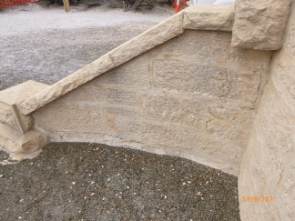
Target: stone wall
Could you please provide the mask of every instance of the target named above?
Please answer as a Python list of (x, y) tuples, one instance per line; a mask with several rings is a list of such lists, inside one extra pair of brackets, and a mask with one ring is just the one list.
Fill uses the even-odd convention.
[(230, 45), (231, 37), (231, 32), (186, 30), (183, 34), (141, 55), (93, 80), (33, 113), (36, 129), (45, 131), (49, 136), (51, 141), (83, 141), (103, 143), (109, 145), (130, 147), (160, 154), (167, 154), (180, 156), (217, 168), (234, 175), (238, 174), (242, 154), (246, 145), (260, 92), (265, 80), (271, 53), (262, 51), (232, 49)]
[[(248, 0), (241, 4), (237, 1), (238, 14), (234, 16), (233, 6), (191, 7), (113, 50), (82, 69), (51, 86), (30, 82), (0, 92), (0, 149), (5, 149), (11, 153), (35, 154), (43, 144), (52, 141), (94, 142), (117, 146), (129, 147), (159, 154), (166, 154), (180, 156), (216, 168), (233, 175), (239, 175), (239, 188), (241, 217), (243, 221), (291, 221), (295, 219), (295, 165), (294, 161), (295, 129), (295, 1), (283, 41), (285, 22), (288, 18), (291, 0), (284, 0), (279, 8), (279, 2), (274, 0), (265, 0), (256, 5), (254, 0)], [(244, 17), (242, 12), (254, 6), (261, 7)], [(40, 89), (33, 93), (29, 91), (30, 85), (39, 85)], [(266, 51), (253, 49), (277, 49), (283, 45), (279, 51)], [(278, 33), (272, 36), (273, 27), (278, 27)], [(259, 20), (262, 15), (272, 17), (270, 19)], [(13, 91), (17, 96), (16, 102), (12, 99)], [(268, 6), (270, 2), (275, 2), (274, 6)], [(276, 12), (281, 19), (275, 19)], [(233, 37), (231, 31), (234, 22)], [(238, 39), (238, 35), (247, 37)], [(253, 26), (246, 26), (249, 21)]]
[(295, 51), (295, 6), (293, 3), (293, 9), (286, 33), (284, 47), (276, 53), (271, 65), (271, 69), (267, 84), (264, 91), (258, 112), (255, 118), (248, 146), (244, 156), (239, 177), (239, 192), (240, 198), (250, 196), (255, 196), (259, 197), (268, 196), (273, 197), (274, 202), (240, 202), (241, 219), (247, 221), (291, 221), (295, 220), (295, 151)]
[[(232, 27), (234, 18), (234, 9), (233, 5), (223, 6), (205, 6), (199, 7), (193, 6), (188, 9), (176, 14), (165, 21), (155, 26), (123, 44), (79, 70), (50, 86), (31, 81), (26, 82), (0, 92), (0, 150), (6, 150), (13, 159), (19, 160), (30, 157), (39, 153), (42, 146), (47, 139), (42, 139), (50, 134), (43, 133), (39, 130), (35, 130), (36, 125), (32, 123), (35, 122), (31, 114), (35, 111), (46, 105), (51, 105), (51, 102), (75, 90), (88, 82), (125, 63), (150, 50), (155, 48), (180, 35), (187, 29), (204, 30), (215, 30), (230, 31)], [(112, 143), (117, 142), (119, 146), (124, 145), (124, 140), (115, 141), (113, 136)], [(87, 112), (79, 111), (80, 106), (77, 110), (74, 107), (74, 112), (87, 115)], [(194, 19), (200, 17), (202, 14), (202, 20)], [(84, 115), (78, 118), (85, 119)], [(131, 81), (126, 84), (135, 83)], [(87, 120), (84, 125), (87, 127)], [(137, 74), (132, 71), (132, 75)], [(29, 149), (27, 144), (31, 145)]]

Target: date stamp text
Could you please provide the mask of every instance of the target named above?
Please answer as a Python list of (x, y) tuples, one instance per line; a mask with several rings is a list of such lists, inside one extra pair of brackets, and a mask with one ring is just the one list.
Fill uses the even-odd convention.
[(242, 196), (241, 198), (241, 202), (265, 202), (267, 203), (276, 202), (276, 197), (272, 196)]

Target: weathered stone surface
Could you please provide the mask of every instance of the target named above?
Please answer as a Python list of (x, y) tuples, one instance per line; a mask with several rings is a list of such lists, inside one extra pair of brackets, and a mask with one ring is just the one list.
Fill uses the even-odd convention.
[(55, 142), (81, 142), (81, 139), (83, 142), (96, 143), (103, 144), (115, 147), (120, 147), (136, 149), (142, 150), (144, 146), (144, 145), (134, 140), (129, 140), (125, 138), (121, 138), (117, 136), (114, 136), (108, 135), (104, 132), (105, 133), (89, 132), (82, 132), (84, 133), (73, 131), (52, 131), (50, 134), (50, 141)]
[(120, 104), (130, 106), (137, 106), (139, 102), (139, 97), (138, 99), (137, 91), (132, 88), (108, 87), (99, 84), (99, 79), (96, 79), (81, 87), (69, 94), (68, 94), (60, 99), (59, 102), (63, 102), (68, 103), (74, 105), (77, 103), (81, 105), (85, 104), (86, 106), (90, 101), (93, 104)]
[(151, 83), (150, 62), (151, 53), (148, 52), (144, 54), (129, 61), (129, 62), (122, 65), (109, 71), (102, 75), (96, 80), (97, 84), (101, 85), (105, 85), (120, 86), (132, 88), (144, 88), (146, 89), (151, 87)]
[(231, 45), (231, 40), (232, 36), (230, 32), (226, 32), (216, 31), (212, 32), (208, 31), (204, 31), (186, 30), (183, 34), (169, 41), (161, 46), (162, 53), (162, 57), (158, 55), (156, 58), (167, 59), (173, 59), (187, 63), (191, 63), (203, 65), (209, 65), (218, 66), (236, 71), (237, 74), (250, 73), (255, 71), (264, 72), (264, 73), (268, 71), (270, 59), (273, 52), (266, 51), (252, 50), (237, 48), (233, 48)]
[(104, 106), (102, 111), (104, 115), (104, 119), (106, 119), (110, 116), (111, 118), (112, 116), (124, 119), (137, 120), (139, 120), (140, 116), (141, 109), (137, 107), (130, 107), (122, 105), (113, 105), (110, 103), (106, 106)]
[(248, 48), (248, 49), (271, 50), (276, 50), (282, 47), (285, 28), (289, 17), (292, 0), (263, 0), (259, 1), (255, 0), (237, 0), (235, 5), (236, 5), (235, 19), (233, 28), (233, 32), (232, 45), (236, 47)]
[(183, 24), (183, 12), (180, 12), (163, 22), (157, 25), (138, 36), (125, 43), (108, 53), (112, 59), (116, 66), (126, 62), (135, 57), (175, 37), (179, 35), (184, 32), (182, 22)]
[(114, 63), (108, 55), (105, 55), (83, 68), (65, 78), (49, 87), (43, 90), (35, 95), (28, 98), (22, 102), (18, 105), (20, 112), (25, 115), (29, 114), (37, 109), (42, 107), (47, 104), (64, 95), (76, 88), (86, 83), (96, 77), (115, 67)]
[(36, 151), (40, 149), (45, 145), (48, 143), (48, 138), (42, 133), (36, 130), (30, 130), (22, 136), (21, 145), (23, 152), (21, 153), (31, 153)]
[(188, 149), (186, 150), (192, 149), (193, 146), (197, 137), (197, 133), (194, 131), (184, 128), (178, 127), (174, 127), (171, 125), (167, 124), (145, 123), (143, 128), (141, 129), (142, 131), (142, 138), (145, 142), (145, 144), (151, 145), (159, 147), (168, 147), (173, 150), (177, 150), (180, 151), (183, 149)]
[(253, 124), (253, 126), (245, 154), (244, 154), (239, 177), (239, 193), (240, 197), (245, 196), (272, 197), (275, 202), (263, 203), (240, 203), (241, 220), (267, 220), (292, 221), (295, 217), (294, 206), (295, 208), (295, 165), (294, 161), (295, 131), (294, 85), (295, 81), (295, 55), (293, 50), (295, 43), (293, 34), (295, 22), (294, 18), (295, 6), (293, 3), (293, 10), (286, 36), (286, 41), (282, 49), (275, 54), (271, 67), (270, 74), (256, 115)]
[(168, 146), (157, 146), (153, 144), (154, 145), (144, 145), (142, 149), (144, 151), (157, 154), (160, 155), (167, 155), (174, 156), (183, 157), (183, 150), (176, 148), (175, 148)]
[(27, 81), (27, 82), (17, 85), (7, 89), (0, 92), (0, 122), (8, 125), (18, 130), (23, 133), (24, 133), (30, 129), (33, 123), (31, 117), (20, 114), (16, 104), (33, 95), (47, 88), (49, 86), (44, 84), (32, 81)]
[(294, 2), (293, 5), (291, 13), (289, 20), (288, 26), (286, 30), (285, 37), (286, 35), (286, 42), (284, 44), (284, 50), (293, 57), (295, 57), (295, 23), (290, 21), (294, 21), (295, 19), (295, 17)]
[(129, 147), (156, 153), (183, 156), (219, 169), (231, 174), (237, 175), (241, 158), (251, 126), (253, 115), (260, 92), (261, 78), (265, 77), (269, 62), (270, 54), (265, 52), (256, 52), (252, 50), (234, 50), (230, 45), (230, 34), (225, 32), (214, 32), (189, 30), (185, 33), (150, 51), (145, 53), (90, 81), (46, 106), (34, 112), (35, 128), (41, 128), (47, 132), (52, 141), (78, 141), (97, 142), (111, 145)]
[(42, 147), (49, 142), (46, 136), (46, 135), (39, 131), (35, 130), (31, 130), (23, 134), (16, 130), (6, 125), (0, 123), (0, 150), (4, 150), (10, 153), (12, 158), (12, 159), (19, 160), (30, 158), (36, 155), (31, 153), (39, 153), (41, 148)]
[[(216, 32), (213, 37), (211, 44), (211, 48), (210, 46), (211, 52), (210, 57), (212, 61), (212, 63), (218, 64), (218, 65), (227, 67), (226, 64), (232, 60), (232, 55), (231, 51), (234, 49), (231, 46), (231, 40), (232, 34), (229, 32)], [(236, 61), (232, 61), (230, 67), (232, 68), (238, 64)]]
[(261, 81), (261, 73), (254, 73), (256, 74), (248, 75), (244, 75), (232, 76), (229, 81), (231, 81), (231, 85), (228, 95), (227, 93), (227, 98), (239, 101), (242, 104), (241, 107), (244, 103), (244, 107), (254, 108), (256, 104), (256, 101), (258, 97), (259, 93), (259, 88)]
[(244, 150), (244, 147), (235, 143), (230, 142), (218, 141), (204, 135), (198, 137), (198, 139), (195, 139), (193, 148), (188, 150), (183, 150), (183, 157), (191, 160), (211, 167), (218, 168), (223, 171), (232, 175), (237, 176), (239, 173), (239, 166), (241, 162), (241, 158)]
[(35, 120), (35, 126), (39, 126), (43, 129), (48, 132), (53, 131), (68, 131), (93, 132), (99, 132), (103, 130), (103, 127), (101, 117), (101, 107), (96, 104), (90, 105), (92, 104), (84, 105), (86, 104), (81, 105), (77, 104), (76, 105), (59, 102), (54, 101), (50, 106), (47, 106), (33, 113), (33, 116)]
[(236, 74), (243, 75), (259, 74), (265, 78), (268, 71), (271, 59), (272, 53), (271, 51), (252, 50), (232, 47), (230, 42), (231, 34), (227, 32), (215, 32), (213, 38), (211, 45), (211, 52), (210, 56), (211, 60), (211, 64), (214, 65), (229, 69), (234, 70)]
[(0, 101), (10, 105), (16, 104), (26, 99), (30, 96), (34, 95), (39, 92), (49, 87), (48, 85), (41, 83), (33, 81), (28, 81), (21, 84), (11, 87), (0, 92)]
[(190, 149), (194, 146), (194, 141), (197, 137), (196, 132), (197, 131), (183, 127), (176, 127), (168, 123), (164, 123), (158, 122), (148, 121), (141, 119), (139, 115), (138, 110), (128, 108), (116, 107), (106, 107), (103, 111), (104, 117), (103, 115), (104, 124), (106, 127), (106, 134), (127, 140), (132, 140), (142, 144), (152, 146), (153, 144), (157, 148), (165, 148), (169, 147), (171, 149), (180, 151), (183, 149)]
[(28, 131), (32, 128), (34, 122), (33, 121), (32, 117), (29, 115), (25, 115), (21, 114), (19, 110), (17, 105), (13, 105), (12, 107), (16, 121), (20, 130), (24, 133)]
[[(238, 109), (226, 109), (222, 107), (211, 107), (208, 109), (218, 117), (225, 120), (215, 120), (224, 124), (217, 124), (217, 126), (225, 126), (212, 131), (207, 135), (203, 134), (206, 126), (205, 120), (210, 119), (210, 115), (202, 114), (207, 103), (202, 100), (196, 100), (195, 105), (182, 97), (172, 97), (166, 94), (161, 96), (142, 94), (143, 103), (142, 110), (138, 108), (119, 106), (109, 106), (103, 108), (103, 120), (106, 132), (110, 140), (100, 138), (99, 142), (110, 143), (114, 145), (131, 145), (139, 149), (159, 154), (163, 154), (167, 153), (178, 156), (185, 152), (187, 158), (213, 166), (220, 168), (230, 174), (237, 175), (242, 154), (245, 143), (246, 136), (251, 128), (251, 122), (240, 122), (244, 119), (251, 121), (253, 111), (249, 111)], [(200, 111), (199, 121), (182, 121), (198, 111)], [(240, 113), (246, 116), (236, 116)], [(191, 129), (186, 128), (190, 125)], [(231, 154), (228, 154), (230, 150)]]
[(207, 31), (201, 31), (187, 30), (182, 34), (162, 45), (162, 54), (164, 58), (173, 58), (178, 60), (182, 60), (188, 62), (200, 63), (201, 64), (205, 62), (207, 63), (210, 61), (211, 51), (212, 37), (212, 33)]
[(238, 143), (242, 143), (246, 141), (249, 135), (250, 128), (244, 129), (239, 128), (234, 126), (235, 125), (227, 121), (218, 119), (213, 119), (208, 121), (206, 125), (206, 129), (207, 133), (219, 141), (223, 141), (227, 140), (228, 141), (232, 141)]
[(144, 94), (142, 97), (142, 103), (143, 117), (148, 120), (154, 120), (168, 122), (186, 126), (194, 128), (204, 128), (205, 124), (204, 120), (204, 116), (205, 102), (202, 100), (192, 97), (185, 99), (182, 97), (167, 95), (168, 94), (160, 95), (156, 95)]
[(277, 92), (271, 81), (266, 87), (260, 106), (258, 113), (255, 119), (253, 128), (246, 152), (244, 155), (239, 178), (239, 196), (275, 197), (275, 202), (271, 203), (240, 203), (241, 216), (242, 220), (293, 220), (295, 216), (294, 208), (295, 204), (294, 182), (295, 178), (294, 150), (295, 142), (295, 115), (290, 110)]
[(197, 132), (189, 129), (178, 127), (172, 127), (169, 125), (148, 123), (144, 129), (143, 135), (143, 139), (145, 140), (147, 144), (152, 145), (157, 145), (169, 147), (172, 149), (177, 149), (179, 150), (184, 149), (188, 149), (186, 150), (192, 149), (195, 142), (198, 137)]
[(242, 74), (244, 72), (248, 73), (252, 71), (256, 72), (258, 71), (264, 73), (265, 75), (268, 71), (271, 59), (272, 53), (273, 52), (268, 51), (250, 50), (248, 49), (234, 48), (230, 47), (228, 51), (228, 59), (227, 63), (222, 63), (223, 66), (224, 64), (227, 68), (230, 65), (237, 70), (241, 69)]
[(231, 31), (233, 25), (235, 12), (234, 5), (199, 5), (193, 6), (187, 8), (184, 12), (184, 16), (183, 27), (186, 29), (208, 30)]
[(162, 88), (171, 91), (179, 91), (179, 92), (207, 94), (220, 96), (224, 96), (227, 92), (229, 86), (226, 80), (229, 74), (230, 70), (220, 68), (212, 66), (208, 66), (196, 65), (192, 63), (186, 63), (173, 60), (159, 60), (155, 62), (154, 70), (155, 74), (155, 86), (158, 88)]
[(273, 65), (271, 78), (274, 85), (274, 86), (280, 95), (282, 100), (283, 100), (293, 113), (295, 114), (295, 80), (294, 76), (295, 70), (295, 56), (291, 57), (283, 51), (281, 51), (275, 58), (276, 63), (277, 64)]
[(215, 105), (210, 105), (209, 110), (210, 113), (215, 117), (221, 119), (228, 120), (236, 124), (246, 126), (243, 128), (249, 128), (252, 123), (254, 115), (254, 114), (253, 110), (249, 109), (233, 107), (233, 106), (228, 107)]
[(17, 128), (17, 124), (13, 113), (12, 106), (7, 104), (0, 101), (0, 123), (3, 123), (11, 126), (12, 127)]
[(160, 60), (155, 63), (154, 69), (155, 75), (155, 87), (165, 89), (169, 91), (175, 91), (185, 93), (196, 94), (204, 96), (211, 96), (225, 98), (235, 100), (247, 106), (252, 107), (254, 106), (259, 92), (260, 74), (240, 75), (232, 70), (216, 66), (210, 66), (196, 65), (192, 63), (185, 63), (172, 60), (168, 61), (160, 61)]
[(121, 125), (122, 121), (138, 121), (139, 119), (139, 110), (135, 108), (131, 107), (121, 106), (107, 106), (102, 109), (103, 116), (103, 122), (105, 126), (107, 131), (109, 131), (106, 133), (111, 135), (118, 134), (119, 134), (119, 137), (126, 136), (123, 134), (130, 134), (132, 137), (134, 133), (136, 135), (136, 131), (132, 129), (134, 128), (129, 128), (127, 125), (125, 128)]
[(20, 132), (4, 124), (0, 123), (0, 149), (6, 150), (6, 151), (10, 152), (10, 153), (19, 151), (20, 149), (20, 142), (22, 135)]

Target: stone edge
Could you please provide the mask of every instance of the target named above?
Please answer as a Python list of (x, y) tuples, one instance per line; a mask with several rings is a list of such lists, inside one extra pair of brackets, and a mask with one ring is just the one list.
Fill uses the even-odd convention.
[(184, 29), (210, 30), (227, 31), (231, 32), (234, 22), (235, 14), (235, 10), (234, 3), (230, 5), (205, 5), (193, 6), (184, 11), (184, 18), (183, 25)]

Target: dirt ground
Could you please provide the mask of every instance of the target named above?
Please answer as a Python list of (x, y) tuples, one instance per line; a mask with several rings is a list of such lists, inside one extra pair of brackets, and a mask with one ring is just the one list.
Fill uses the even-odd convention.
[[(156, 155), (135, 150), (110, 147), (98, 144), (76, 143), (53, 143), (46, 146), (43, 151), (37, 158), (10, 165), (0, 165), (0, 220), (7, 221), (23, 220), (27, 221), (36, 220), (95, 220), (107, 221), (124, 220), (135, 221), (139, 220), (204, 221), (240, 221), (239, 215), (237, 187), (237, 178), (218, 171), (181, 158)], [(104, 7), (88, 8), (82, 5), (72, 8), (72, 13), (65, 13), (62, 7), (46, 7), (34, 4), (0, 11), (0, 90), (28, 80), (33, 80), (51, 84), (79, 69), (120, 44), (144, 31), (155, 24), (171, 16), (174, 12), (169, 8), (159, 8), (144, 13), (124, 12), (119, 9), (111, 9)], [(4, 152), (0, 152), (0, 162), (8, 158)]]

